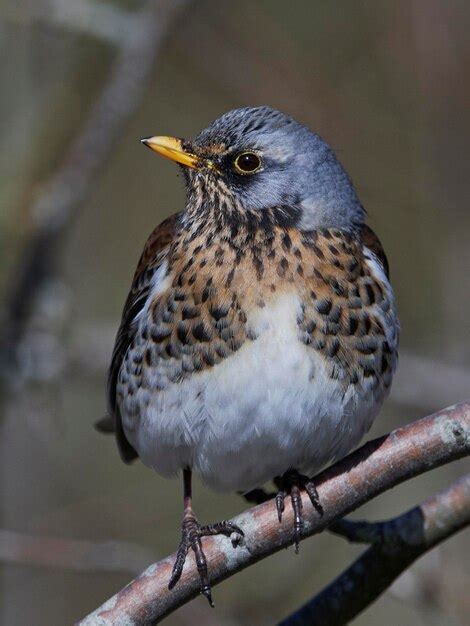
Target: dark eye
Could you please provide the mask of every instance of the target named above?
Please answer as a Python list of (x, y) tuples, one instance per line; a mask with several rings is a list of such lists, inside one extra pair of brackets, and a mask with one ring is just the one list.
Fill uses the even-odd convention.
[(261, 158), (255, 153), (251, 152), (245, 152), (236, 156), (233, 162), (234, 167), (237, 172), (241, 174), (250, 174), (254, 173), (259, 170), (262, 164)]

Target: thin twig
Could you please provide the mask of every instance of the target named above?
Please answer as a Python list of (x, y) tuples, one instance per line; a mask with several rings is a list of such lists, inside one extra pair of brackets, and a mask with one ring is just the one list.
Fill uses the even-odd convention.
[[(406, 480), (470, 453), (470, 401), (449, 408), (397, 430), (388, 435), (370, 442), (318, 476), (316, 481), (324, 512), (321, 518), (313, 508), (307, 496), (303, 493), (303, 503), (305, 523), (304, 538), (320, 532), (337, 520), (381, 493)], [(121, 624), (140, 626), (153, 624), (196, 596), (199, 590), (199, 579), (193, 556), (189, 555), (181, 580), (173, 590), (168, 591), (168, 583), (175, 554), (147, 568), (142, 574), (81, 622), (81, 626), (102, 626)], [(293, 540), (293, 516), (291, 506), (287, 507), (281, 524), (279, 525), (273, 502), (266, 502), (236, 517), (233, 521), (245, 531), (246, 542), (234, 549), (228, 539), (221, 537), (209, 537), (203, 543), (208, 562), (211, 581), (214, 585), (241, 570), (291, 544)]]
[(470, 473), (440, 493), (430, 498), (423, 503), (400, 516), (385, 522), (373, 523), (344, 520), (335, 523), (330, 529), (354, 542), (374, 544), (339, 576), (323, 590), (293, 614), (281, 622), (279, 626), (342, 626), (348, 623), (373, 602), (392, 584), (394, 580), (418, 558), (433, 547), (466, 526), (470, 523)]
[(0, 338), (0, 352), (3, 362), (0, 367), (7, 378), (17, 364), (17, 350), (41, 288), (56, 272), (59, 246), (78, 209), (92, 191), (94, 181), (121, 136), (124, 127), (142, 100), (157, 54), (168, 28), (183, 6), (190, 4), (190, 0), (150, 0), (129, 23), (129, 27), (122, 35), (121, 45), (107, 83), (91, 109), (88, 119), (71, 145), (60, 167), (45, 185), (31, 207), (33, 230), (13, 277), (10, 294), (7, 300)]
[(155, 552), (146, 547), (131, 543), (118, 541), (96, 542), (58, 537), (24, 534), (0, 528), (0, 562), (18, 565), (30, 565), (84, 571), (91, 571), (124, 572), (132, 574), (136, 574), (156, 558)]

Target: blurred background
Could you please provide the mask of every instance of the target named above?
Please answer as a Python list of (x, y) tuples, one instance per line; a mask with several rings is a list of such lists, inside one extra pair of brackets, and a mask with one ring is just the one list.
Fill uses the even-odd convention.
[[(470, 366), (469, 270), (470, 266), (468, 149), (470, 112), (470, 4), (462, 0), (368, 0), (353, 2), (299, 0), (291, 4), (277, 0), (222, 2), (215, 0), (0, 0), (0, 290), (2, 302), (0, 453), (2, 506), (0, 537), (1, 624), (7, 626), (69, 624), (94, 609), (152, 561), (173, 551), (179, 541), (181, 482), (163, 480), (138, 463), (129, 468), (120, 462), (113, 439), (96, 434), (92, 423), (105, 413), (105, 379), (114, 337), (135, 264), (148, 234), (160, 220), (183, 207), (184, 191), (175, 166), (143, 149), (138, 139), (153, 134), (192, 136), (225, 110), (244, 105), (271, 104), (312, 127), (331, 144), (350, 173), (389, 258), (402, 326), (402, 356), (394, 390), (371, 433), (372, 437), (469, 396)], [(215, 612), (200, 597), (168, 618), (168, 625), (203, 624), (229, 626), (270, 624), (289, 613), (339, 573), (362, 550), (326, 533), (302, 543), (299, 557), (286, 550), (235, 576), (215, 589)], [(459, 534), (421, 560), (356, 621), (354, 625), (451, 626), (469, 623), (470, 564), (468, 534)], [(355, 516), (379, 519), (399, 514), (464, 473), (464, 460), (404, 484), (363, 507)], [(201, 522), (230, 517), (246, 507), (239, 497), (214, 495), (196, 483), (196, 508)]]

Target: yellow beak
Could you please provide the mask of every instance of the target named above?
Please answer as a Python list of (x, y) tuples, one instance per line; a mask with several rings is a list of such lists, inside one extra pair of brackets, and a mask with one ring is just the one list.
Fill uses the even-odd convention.
[(164, 136), (155, 136), (142, 139), (141, 142), (157, 153), (169, 159), (188, 167), (197, 168), (202, 165), (201, 159), (193, 154), (185, 151), (182, 147), (182, 140), (177, 138)]

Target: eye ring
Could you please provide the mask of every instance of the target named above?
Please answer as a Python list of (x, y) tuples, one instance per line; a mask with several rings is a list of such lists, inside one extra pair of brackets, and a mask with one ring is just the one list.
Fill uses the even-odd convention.
[(238, 174), (245, 175), (250, 175), (255, 173), (261, 169), (262, 165), (262, 160), (260, 156), (256, 153), (252, 151), (246, 151), (239, 154), (234, 158), (233, 162), (233, 166), (235, 170)]

